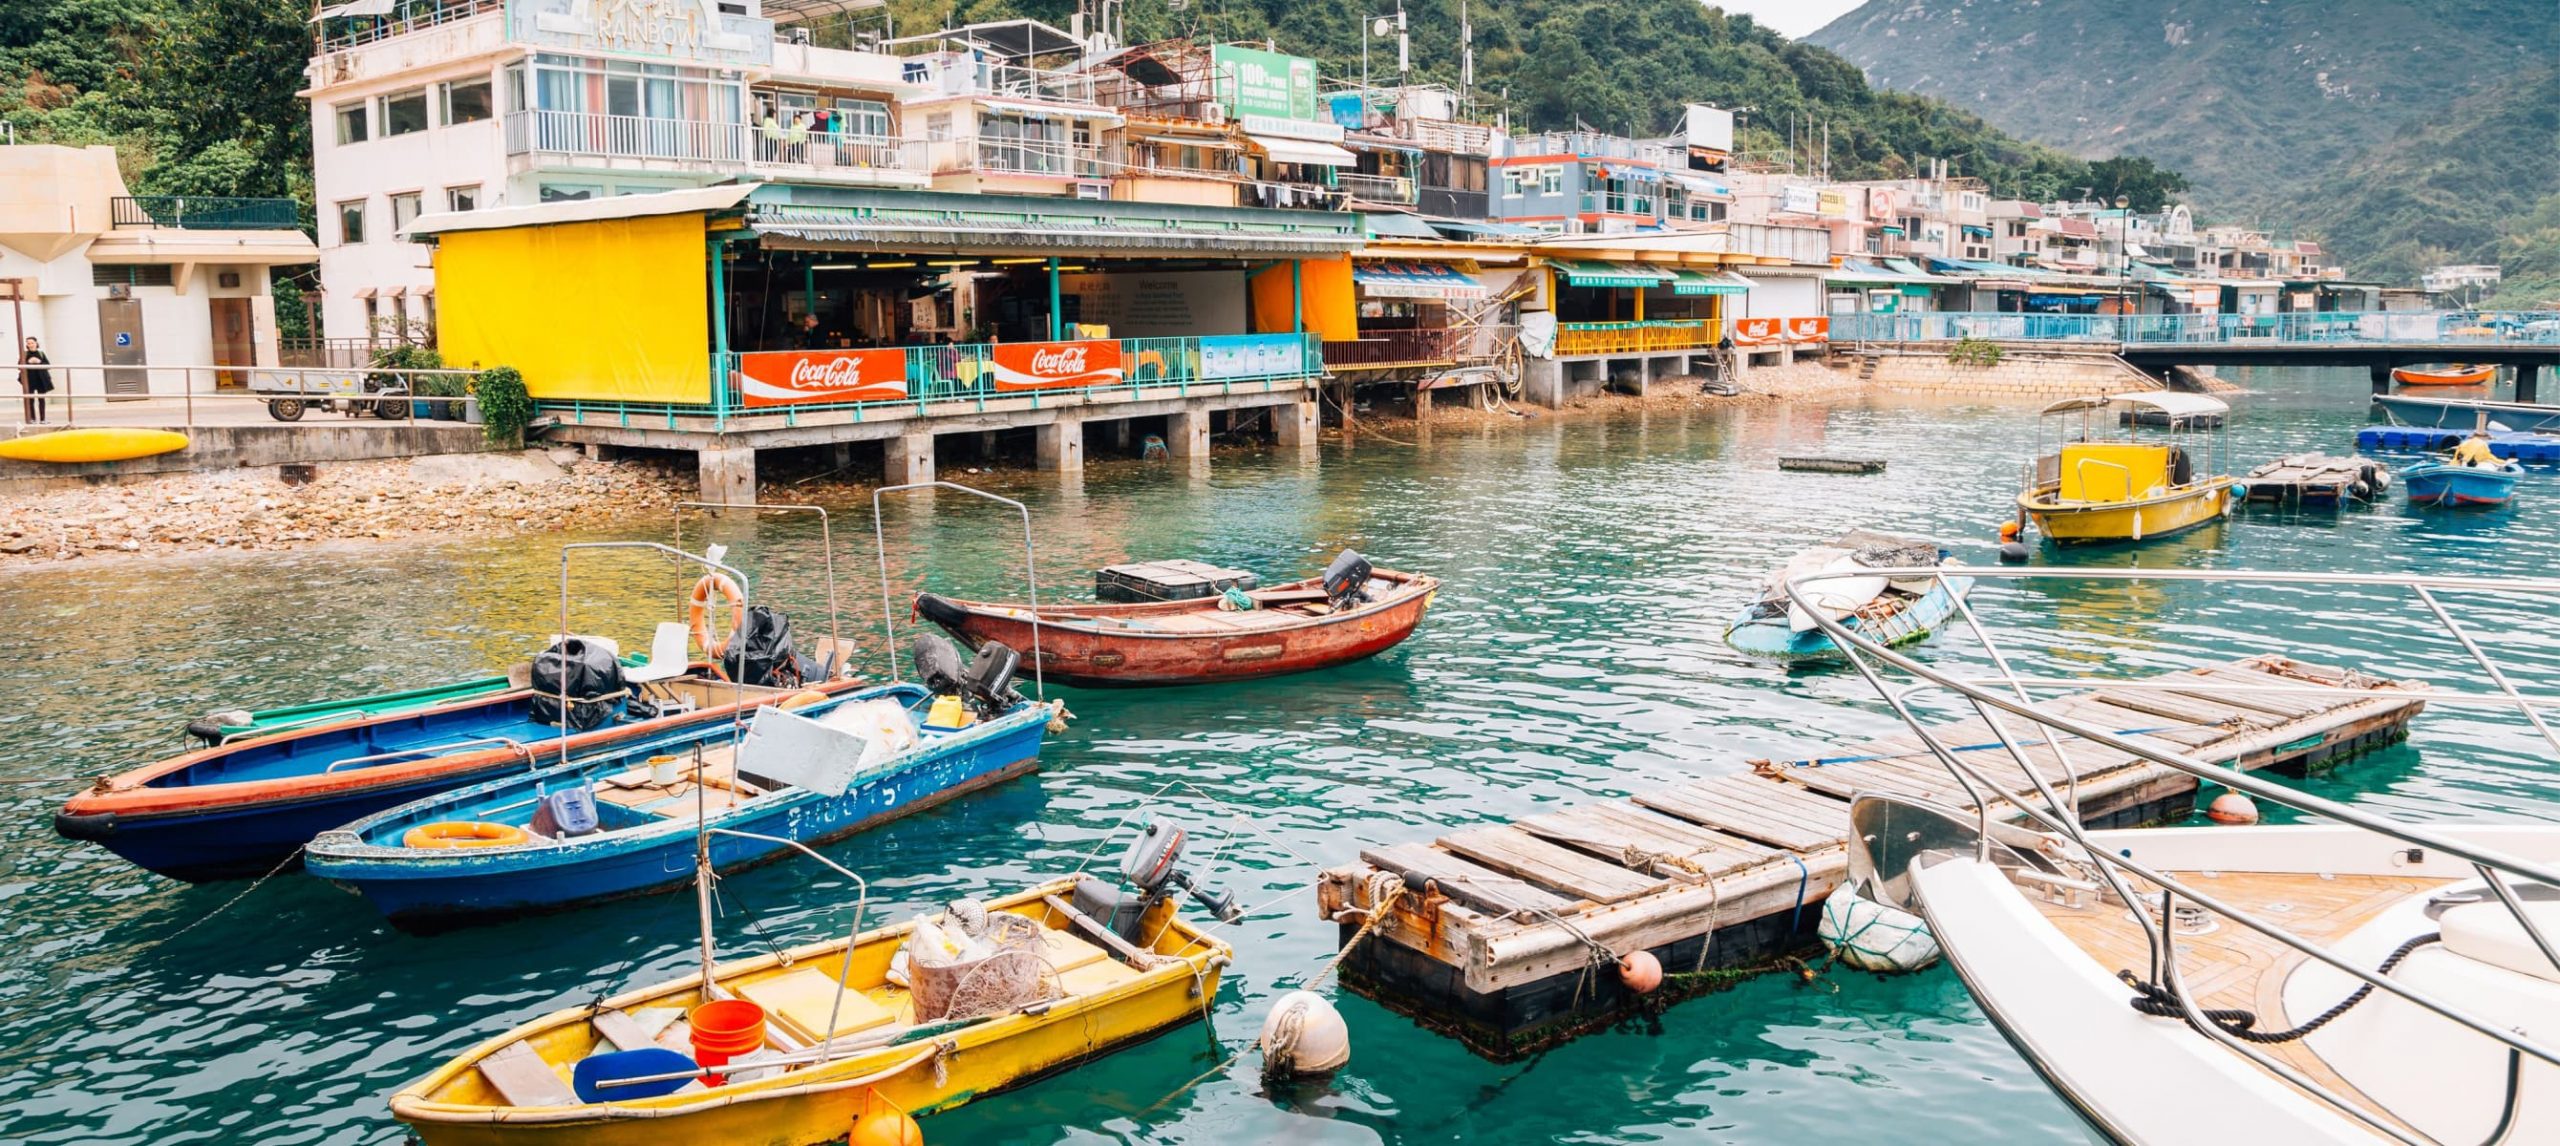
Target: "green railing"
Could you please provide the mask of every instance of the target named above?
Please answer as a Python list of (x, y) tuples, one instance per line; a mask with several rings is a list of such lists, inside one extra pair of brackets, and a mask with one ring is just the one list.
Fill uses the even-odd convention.
[(301, 227), (298, 205), (292, 199), (201, 196), (126, 196), (112, 199), (112, 225), (118, 228), (151, 226), (186, 229), (219, 230), (289, 230)]
[[(895, 348), (733, 353), (712, 356), (713, 399), (704, 404), (538, 401), (538, 410), (572, 424), (658, 424), (678, 429), (678, 419), (711, 419), (723, 426), (734, 418), (777, 417), (787, 426), (810, 412), (851, 412), (853, 422), (876, 416), (929, 417), (976, 413), (999, 401), (1022, 400), (1037, 408), (1173, 389), (1176, 395), (1268, 391), (1324, 374), (1322, 343), (1317, 333), (1198, 336), (1043, 343), (921, 345)], [(1099, 382), (1043, 381), (1035, 372), (1045, 365), (1063, 373), (1117, 371)], [(830, 394), (861, 395), (839, 400)]]

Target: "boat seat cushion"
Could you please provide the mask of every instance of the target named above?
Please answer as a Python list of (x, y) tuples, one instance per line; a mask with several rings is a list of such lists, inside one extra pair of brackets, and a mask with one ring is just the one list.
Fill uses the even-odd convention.
[[(893, 1014), (859, 991), (840, 988), (837, 980), (816, 967), (803, 967), (785, 974), (736, 986), (736, 991), (742, 997), (763, 1007), (775, 1024), (800, 1043), (813, 1046), (828, 1039), (827, 1023), (831, 1008), (835, 1009), (836, 1025), (832, 1033), (839, 1038), (891, 1022)], [(837, 994), (843, 995), (840, 1008), (836, 1002)]]
[[(2443, 912), (2438, 921), (2446, 950), (2469, 959), (2550, 982), (2560, 983), (2560, 972), (2503, 904), (2493, 900), (2453, 907)], [(2525, 911), (2545, 938), (2560, 946), (2560, 901), (2529, 901), (2524, 904)]]

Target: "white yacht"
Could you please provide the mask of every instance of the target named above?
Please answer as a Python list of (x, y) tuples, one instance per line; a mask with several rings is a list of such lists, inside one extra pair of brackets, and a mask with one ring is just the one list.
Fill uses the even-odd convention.
[[(2026, 675), (1968, 607), (1965, 616), (1993, 670), (1954, 668), (1944, 648), (1923, 665), (1832, 621), (1823, 625), (1973, 801), (1967, 808), (1890, 793), (1861, 794), (1852, 804), (1851, 889), (1868, 900), (1919, 916), (1987, 1016), (2089, 1124), (2113, 1141), (2142, 1144), (2359, 1142), (2464, 1143), (2560, 1142), (2560, 825), (2409, 821), (2313, 796), (2274, 779), (2185, 757), (2168, 741), (2101, 726), (2063, 697), (2100, 681)], [(2560, 761), (2560, 741), (2541, 712), (2560, 697), (2519, 684), (2446, 604), (2489, 594), (2546, 611), (2560, 596), (2560, 581), (2108, 570), (1949, 569), (1920, 571), (2013, 592), (2021, 580), (2077, 582), (2071, 593), (2132, 589), (2088, 582), (2208, 580), (2219, 600), (2239, 604), (2251, 594), (2402, 594), (2437, 631), (2392, 644), (2395, 665), (2433, 650), (2449, 663), (2426, 672), (2427, 707), (2441, 719), (2476, 723), (2503, 712)], [(2297, 825), (2087, 830), (2079, 811), (2072, 754), (2107, 753), (2296, 812)], [(1990, 725), (1996, 746), (1947, 744), (1918, 710), (1935, 697)], [(2544, 642), (2528, 638), (2506, 647), (2552, 676)], [(2071, 647), (2065, 634), (2039, 634), (2048, 650)], [(2311, 692), (2274, 686), (2253, 701)], [(2352, 677), (2322, 695), (2365, 687)], [(2142, 685), (2108, 676), (2109, 690)]]

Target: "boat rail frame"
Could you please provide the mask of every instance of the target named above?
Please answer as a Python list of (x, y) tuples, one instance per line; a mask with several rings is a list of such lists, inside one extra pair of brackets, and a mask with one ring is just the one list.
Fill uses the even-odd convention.
[(1039, 601), (1037, 594), (1036, 562), (1031, 517), (1027, 506), (1019, 501), (955, 482), (938, 480), (877, 487), (872, 496), (876, 546), (881, 578), (885, 651), (890, 663), (890, 679), (893, 683), (905, 680), (898, 666), (889, 564), (886, 552), (883, 495), (946, 488), (1013, 508), (1021, 518), (1024, 534), (1025, 573), (1032, 638), (1031, 661), (1038, 701), (1046, 702), (1044, 660), (1041, 650)]
[[(1959, 614), (1991, 660), (1995, 677), (1962, 676), (1906, 656), (1811, 608), (1808, 585), (1855, 575), (1944, 580), (1951, 575), (2008, 581), (2184, 581), (2408, 590), (2496, 686), (2498, 695), (2424, 692), (2425, 699), (2517, 709), (2559, 757), (2560, 739), (2537, 706), (2560, 706), (2560, 697), (2527, 696), (2439, 601), (2437, 591), (2527, 595), (2560, 601), (2560, 579), (2212, 570), (2054, 569), (1938, 567), (1809, 574), (1788, 580), (1785, 590), (1843, 650), (1844, 656), (1975, 802), (1975, 860), (1992, 861), (1996, 804), (2007, 802), (2039, 827), (2077, 847), (2072, 859), (2093, 870), (2126, 905), (2150, 902), (2125, 883), (2128, 872), (2161, 888), (2159, 925), (2142, 909), (2130, 913), (2152, 950), (2152, 979), (2164, 987), (2187, 1025), (2316, 1100), (2390, 1139), (2418, 1145), (2429, 1141), (2251, 1047), (2208, 1018), (2185, 988), (2176, 956), (2173, 908), (2181, 898), (2507, 1048), (2504, 1109), (2486, 1142), (2501, 1143), (2513, 1129), (2522, 1097), (2522, 1060), (2528, 1056), (2560, 1067), (2560, 1049), (2360, 965), (2140, 861), (2092, 842), (2079, 817), (2077, 782), (2062, 739), (2081, 739), (2246, 794), (2417, 847), (2443, 852), (2469, 864), (2547, 960), (2560, 968), (2560, 947), (2531, 918), (2507, 880), (2512, 876), (2560, 887), (2560, 868), (2479, 847), (2419, 824), (2406, 823), (2162, 748), (2035, 706), (2030, 689), (2087, 688), (2089, 680), (2022, 677), (1968, 602), (1958, 598)], [(1913, 695), (1940, 691), (1958, 694), (1988, 727), (2044, 805), (1995, 784), (1943, 741), (1910, 705)], [(2035, 725), (2039, 742), (2066, 776), (2065, 791), (2055, 792), (2003, 720), (2004, 715)], [(2306, 686), (2230, 686), (2234, 695), (2408, 696), (2408, 692)], [(1887, 668), (1912, 680), (1903, 686), (1888, 680)], [(2107, 687), (2141, 687), (2141, 682), (2110, 681)], [(1940, 807), (1936, 811), (1960, 818), (1967, 814)]]
[[(845, 659), (844, 664), (835, 667), (838, 672), (850, 667), (851, 649), (843, 644), (841, 633), (841, 609), (835, 572), (830, 515), (823, 506), (771, 503), (688, 500), (677, 502), (671, 509), (673, 546), (681, 552), (683, 548), (682, 532), (685, 510), (703, 510), (714, 516), (724, 510), (744, 510), (756, 513), (816, 513), (821, 529), (821, 548), (830, 621), (829, 639)], [(691, 591), (687, 587), (680, 591), (689, 604)]]

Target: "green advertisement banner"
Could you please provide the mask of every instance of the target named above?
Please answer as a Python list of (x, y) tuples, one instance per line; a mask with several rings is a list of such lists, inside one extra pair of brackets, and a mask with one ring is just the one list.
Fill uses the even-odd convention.
[(1212, 47), (1212, 64), (1217, 76), (1217, 96), (1231, 117), (1258, 115), (1300, 120), (1317, 120), (1317, 66), (1311, 59), (1221, 43)]

